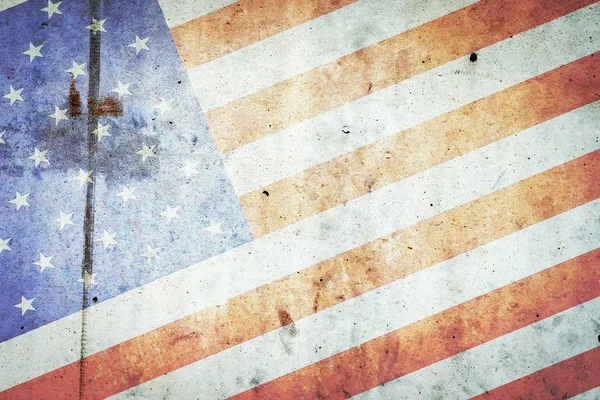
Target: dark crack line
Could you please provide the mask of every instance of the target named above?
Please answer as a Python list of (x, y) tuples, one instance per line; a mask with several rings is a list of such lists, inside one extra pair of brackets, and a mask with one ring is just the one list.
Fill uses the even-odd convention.
[[(80, 399), (85, 398), (85, 358), (87, 354), (87, 315), (89, 303), (89, 277), (93, 272), (93, 250), (95, 183), (86, 183), (86, 201), (84, 223), (84, 256), (81, 273), (83, 282), (80, 354), (79, 395)], [(87, 167), (88, 172), (95, 169), (94, 161), (96, 150), (96, 139), (94, 133), (97, 127), (100, 78), (100, 57), (101, 33), (90, 29), (89, 74), (88, 113), (88, 133), (87, 148), (88, 152)], [(99, 13), (99, 6), (100, 0), (90, 0), (90, 25), (93, 19), (100, 20)]]

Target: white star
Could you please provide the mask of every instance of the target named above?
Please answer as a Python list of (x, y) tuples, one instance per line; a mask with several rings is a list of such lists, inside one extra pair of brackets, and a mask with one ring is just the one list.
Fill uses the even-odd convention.
[(73, 223), (71, 220), (73, 213), (66, 214), (61, 209), (59, 218), (55, 219), (54, 221), (60, 224), (60, 230), (61, 230), (67, 225), (73, 225)]
[(111, 90), (111, 92), (116, 92), (118, 95), (119, 100), (125, 95), (131, 95), (130, 91), (129, 90), (130, 83), (124, 84), (120, 81), (118, 81), (118, 87)]
[(91, 285), (97, 285), (97, 283), (95, 280), (96, 273), (89, 274), (87, 270), (84, 269), (83, 277), (78, 280), (78, 282), (80, 282), (84, 283), (84, 287), (86, 288), (90, 286)]
[(136, 49), (136, 56), (142, 50), (149, 50), (148, 45), (147, 47), (146, 43), (149, 39), (150, 38), (140, 39), (136, 34), (136, 39), (134, 43), (128, 45), (128, 47), (131, 47)]
[(34, 310), (36, 309), (32, 306), (32, 302), (36, 299), (34, 298), (30, 299), (26, 299), (24, 296), (21, 296), (21, 303), (13, 306), (21, 309), (22, 316), (29, 310)]
[(38, 46), (34, 46), (31, 42), (29, 45), (29, 50), (26, 51), (21, 54), (28, 55), (30, 59), (30, 63), (37, 57), (42, 57), (43, 59), (43, 56), (40, 51), (43, 46), (43, 45)]
[(162, 216), (166, 218), (168, 223), (169, 222), (175, 218), (179, 218), (178, 212), (180, 207), (176, 207), (172, 208), (168, 205), (165, 210), (160, 213), (160, 216)]
[(49, 0), (48, 1), (48, 5), (44, 8), (40, 10), (40, 11), (49, 13), (48, 14), (48, 19), (49, 19), (55, 14), (62, 14), (62, 13), (59, 9), (59, 7), (62, 2), (53, 3)]
[(221, 222), (217, 223), (217, 222), (211, 219), (210, 222), (209, 226), (203, 229), (203, 230), (208, 232), (213, 236), (220, 235), (224, 234), (224, 233), (221, 228), (221, 227), (223, 223)]
[(67, 109), (61, 109), (55, 105), (55, 109), (54, 113), (50, 114), (49, 117), (55, 119), (55, 126), (57, 126), (61, 120), (68, 120), (68, 118), (66, 115)]
[(75, 79), (80, 75), (87, 75), (85, 71), (84, 70), (86, 63), (79, 64), (73, 60), (72, 63), (72, 68), (71, 68), (65, 71), (69, 73), (73, 76), (73, 79)]
[(29, 193), (22, 195), (18, 192), (16, 192), (16, 198), (8, 202), (16, 205), (16, 209), (17, 211), (22, 207), (29, 207), (29, 203), (27, 201), (28, 196), (30, 195)]
[(154, 108), (158, 109), (159, 113), (161, 116), (170, 111), (172, 111), (172, 105), (173, 99), (165, 100), (167, 99), (161, 98), (160, 102), (156, 105), (155, 104)]
[(133, 188), (129, 189), (124, 185), (123, 184), (121, 193), (117, 194), (117, 197), (121, 197), (123, 201), (123, 203), (127, 203), (127, 201), (136, 199), (136, 198), (133, 192), (134, 192), (135, 188)]
[(5, 139), (4, 141), (3, 137), (6, 132), (7, 131), (2, 131), (4, 132), (0, 132), (0, 144), (6, 144)]
[(106, 31), (103, 26), (103, 25), (106, 20), (106, 19), (98, 21), (97, 19), (93, 18), (92, 19), (92, 23), (88, 26), (85, 28), (92, 31), (94, 35), (98, 32), (106, 32)]
[(10, 85), (10, 90), (9, 94), (4, 95), (3, 97), (9, 99), (10, 103), (11, 107), (16, 101), (24, 101), (21, 95), (23, 88), (16, 90), (11, 86)]
[(155, 145), (149, 146), (148, 146), (145, 144), (143, 144), (141, 149), (136, 152), (138, 154), (142, 156), (142, 161), (146, 161), (147, 158), (152, 157), (156, 157), (155, 153), (154, 155), (154, 151)]
[(49, 164), (49, 162), (46, 156), (48, 149), (47, 149), (43, 151), (39, 151), (37, 147), (35, 147), (34, 154), (33, 154), (27, 158), (30, 159), (34, 161), (35, 162), (35, 166), (38, 167), (41, 162), (45, 162)]
[(117, 243), (115, 239), (113, 238), (115, 237), (117, 233), (113, 232), (114, 233), (109, 233), (108, 231), (104, 230), (103, 235), (101, 238), (97, 239), (98, 242), (102, 242), (105, 249), (111, 245), (116, 245)]
[(110, 124), (104, 125), (103, 125), (99, 122), (98, 121), (98, 126), (96, 130), (94, 130), (94, 134), (96, 134), (98, 138), (98, 143), (103, 137), (107, 136), (111, 136), (111, 135), (108, 131), (111, 125)]
[(190, 178), (193, 175), (198, 173), (197, 169), (196, 168), (198, 163), (196, 162), (193, 163), (187, 160), (185, 162), (185, 166), (179, 169), (179, 170), (184, 172), (186, 176), (186, 178)]
[(72, 178), (80, 183), (80, 187), (81, 187), (87, 183), (93, 183), (93, 181), (91, 177), (93, 170), (91, 170), (88, 172), (85, 171), (81, 169), (80, 168), (79, 173), (76, 177)]
[(11, 251), (11, 249), (8, 245), (8, 242), (12, 239), (10, 238), (4, 239), (0, 238), (0, 253), (1, 253), (6, 250), (7, 251)]
[(160, 257), (158, 254), (159, 249), (157, 248), (153, 248), (149, 245), (147, 245), (147, 249), (145, 253), (141, 255), (141, 256), (146, 258), (147, 264), (151, 264), (149, 263), (154, 259), (160, 259)]
[(40, 272), (42, 272), (47, 268), (54, 268), (54, 265), (51, 264), (51, 259), (55, 256), (53, 255), (48, 257), (44, 256), (40, 251), (40, 260), (34, 263), (34, 265), (36, 265), (40, 267)]

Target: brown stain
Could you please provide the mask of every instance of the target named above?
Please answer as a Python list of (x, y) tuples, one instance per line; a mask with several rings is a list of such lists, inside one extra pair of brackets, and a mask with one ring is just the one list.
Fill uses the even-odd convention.
[(294, 337), (298, 335), (298, 331), (290, 314), (285, 309), (281, 308), (282, 309), (278, 309), (278, 314), (280, 325), (283, 329), (282, 332), (288, 335)]
[[(266, 383), (256, 390), (243, 392), (231, 399), (309, 399), (317, 397), (319, 393), (327, 393), (327, 399), (344, 399), (395, 379), (521, 328), (537, 321), (536, 312), (547, 318), (581, 303), (600, 296), (600, 261), (600, 248), (590, 252), (419, 321)], [(568, 381), (563, 386), (574, 386), (578, 389), (565, 392), (576, 394), (600, 381), (600, 363), (594, 362), (594, 368), (578, 366), (571, 368), (571, 375), (585, 371), (592, 372), (574, 384)], [(520, 388), (534, 395), (525, 398), (544, 398), (543, 391), (531, 390), (524, 381)], [(597, 360), (600, 347), (586, 356), (587, 360)], [(493, 398), (514, 398), (515, 391), (511, 391), (509, 396), (498, 396)], [(520, 298), (519, 307), (514, 307), (514, 298)], [(557, 382), (561, 376), (558, 371), (554, 377)]]
[(115, 96), (109, 96), (100, 98), (96, 107), (94, 98), (88, 98), (88, 109), (92, 112), (91, 110), (95, 110), (97, 117), (117, 117), (123, 115), (123, 106), (120, 100)]
[(74, 78), (72, 79), (70, 84), (69, 95), (69, 106), (68, 110), (70, 115), (72, 119), (77, 119), (82, 115), (81, 106), (81, 97), (79, 92), (76, 87)]
[[(554, 213), (558, 214), (600, 197), (600, 154), (599, 150), (517, 183), (467, 204), (458, 207), (300, 271), (233, 298), (224, 305), (208, 308), (86, 358), (86, 366), (90, 379), (86, 384), (90, 398), (104, 398), (130, 388), (126, 377), (133, 376), (142, 381), (146, 381), (283, 326), (280, 313), (273, 310), (286, 310), (291, 320), (297, 320), (369, 291), (511, 233), (518, 229), (537, 223)], [(4, 395), (10, 398), (32, 398), (31, 394), (46, 393), (48, 398), (68, 398), (77, 393), (77, 385), (69, 384), (79, 376), (76, 362), (7, 390)], [(510, 297), (510, 302), (504, 302), (506, 311), (523, 313), (526, 308), (520, 295)], [(465, 332), (454, 327), (444, 332), (444, 338), (456, 336), (456, 343), (462, 343)], [(532, 319), (545, 318), (545, 303), (532, 308)], [(433, 350), (457, 347), (439, 339), (429, 343)], [(491, 316), (503, 311), (493, 301), (486, 305)], [(175, 340), (193, 332), (198, 332), (193, 341)], [(589, 268), (587, 274), (600, 283), (600, 275), (591, 273)], [(519, 307), (509, 308), (518, 299)], [(546, 200), (549, 194), (553, 197), (551, 204)], [(392, 342), (388, 354), (395, 352)], [(479, 323), (476, 319), (470, 322), (474, 327)], [(564, 281), (568, 283), (569, 276), (566, 272)], [(318, 292), (318, 303), (313, 302)], [(414, 347), (423, 348), (424, 342)], [(477, 224), (470, 223), (475, 219), (479, 220)], [(408, 245), (417, 250), (407, 250)]]
[(234, 51), (321, 16), (353, 3), (358, 0), (297, 0), (275, 1), (266, 2), (262, 0), (240, 0), (232, 4), (221, 8), (213, 12), (172, 28), (171, 33), (184, 64), (188, 69), (225, 55)]
[(176, 344), (184, 340), (187, 344), (188, 342), (197, 340), (200, 336), (199, 332), (193, 331), (192, 332), (188, 332), (176, 337), (169, 341), (169, 345), (171, 346), (178, 345)]
[[(208, 112), (206, 118), (219, 149), (226, 152), (345, 104), (424, 72), (519, 33), (594, 3), (594, 0), (571, 0), (558, 2), (554, 0), (507, 0), (500, 2), (493, 0), (483, 0), (466, 7), (350, 54), (339, 59)], [(423, 59), (431, 60), (423, 65)]]
[[(258, 237), (368, 193), (533, 126), (597, 100), (600, 89), (600, 75), (593, 72), (600, 68), (600, 53), (595, 53), (472, 103), (408, 129), (286, 178), (261, 189), (241, 196), (240, 201), (253, 235)], [(278, 194), (270, 197), (262, 196), (262, 191)]]

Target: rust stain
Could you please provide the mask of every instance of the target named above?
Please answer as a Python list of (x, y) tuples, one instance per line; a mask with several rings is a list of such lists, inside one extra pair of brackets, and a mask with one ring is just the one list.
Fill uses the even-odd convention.
[(279, 319), (281, 326), (285, 326), (294, 322), (289, 313), (284, 309), (279, 309), (278, 312)]
[(76, 119), (82, 115), (81, 106), (81, 97), (79, 92), (76, 87), (74, 78), (72, 79), (70, 84), (69, 95), (69, 104), (68, 111), (71, 118)]
[(97, 116), (100, 117), (107, 116), (114, 117), (123, 116), (123, 106), (116, 96), (109, 96), (107, 97), (103, 97), (99, 99), (97, 106), (95, 106), (95, 100), (92, 98), (88, 98), (88, 108), (91, 113), (91, 110), (95, 110)]

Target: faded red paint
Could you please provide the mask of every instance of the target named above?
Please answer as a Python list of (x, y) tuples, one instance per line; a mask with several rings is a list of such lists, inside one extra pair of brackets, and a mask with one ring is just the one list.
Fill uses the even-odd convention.
[[(224, 305), (209, 308), (85, 358), (87, 399), (104, 398), (174, 370), (297, 320), (467, 251), (600, 197), (600, 150), (598, 150), (498, 191), (335, 257), (231, 299)], [(25, 399), (32, 398), (49, 399), (78, 397), (79, 363), (74, 363), (14, 387), (1, 394), (0, 398)], [(491, 309), (489, 316), (502, 315)], [(368, 358), (359, 362), (370, 362)]]
[[(466, 302), (378, 338), (254, 388), (231, 398), (240, 399), (345, 399), (452, 356), (543, 319), (600, 296), (600, 248), (583, 255)], [(530, 388), (525, 387), (531, 380), (519, 384), (519, 389), (499, 398), (515, 398), (515, 393), (531, 393), (526, 398), (545, 398), (539, 384), (540, 379), (535, 379), (538, 384)], [(587, 380), (597, 382), (600, 363), (589, 358), (589, 362), (595, 362), (595, 367), (582, 368), (572, 367), (573, 371), (596, 373), (596, 378)], [(560, 379), (561, 369), (554, 373), (554, 383)], [(585, 385), (569, 384), (580, 389)]]
[(600, 386), (600, 346), (593, 349), (541, 370), (517, 380), (504, 385), (474, 398), (478, 400), (507, 399), (563, 399), (570, 398)]
[(283, 1), (241, 0), (171, 29), (171, 33), (185, 66), (191, 68), (227, 54), (290, 28), (296, 26), (353, 3), (358, 0), (289, 0)]
[(477, 50), (596, 2), (595, 0), (482, 0), (474, 4), (348, 55), (334, 61), (208, 112), (206, 117), (218, 147), (223, 153), (335, 108), (374, 92), (473, 52)]
[[(600, 52), (588, 56), (452, 111), (414, 127), (326, 162), (240, 197), (241, 204), (254, 237), (259, 237), (353, 199), (449, 160), (595, 101), (600, 97), (600, 75), (594, 72), (600, 70)], [(262, 195), (265, 190), (271, 195)]]

